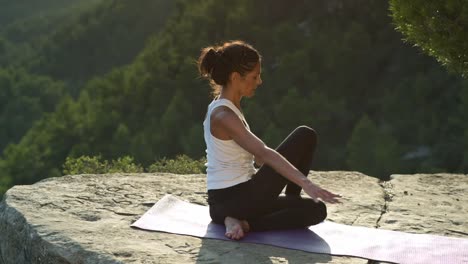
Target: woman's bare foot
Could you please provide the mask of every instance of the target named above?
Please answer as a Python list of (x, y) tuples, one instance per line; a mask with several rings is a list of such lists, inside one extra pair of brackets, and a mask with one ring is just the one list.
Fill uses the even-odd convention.
[(226, 227), (226, 231), (225, 236), (231, 239), (239, 240), (239, 239), (243, 238), (250, 228), (248, 222), (244, 220), (239, 220), (235, 218), (231, 217), (227, 216), (229, 217), (226, 217), (224, 222)]

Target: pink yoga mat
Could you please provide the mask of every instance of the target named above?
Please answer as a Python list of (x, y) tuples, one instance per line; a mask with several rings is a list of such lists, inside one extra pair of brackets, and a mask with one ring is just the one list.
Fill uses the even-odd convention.
[[(279, 231), (255, 232), (250, 232), (241, 242), (265, 244), (317, 253), (341, 256), (349, 256), (380, 261), (397, 263), (426, 264), (437, 263), (451, 264), (468, 263), (468, 239), (421, 234), (416, 234), (387, 230), (345, 225), (329, 221), (325, 221), (305, 229), (299, 229)], [(167, 194), (131, 226), (146, 230), (157, 231), (207, 238), (229, 240), (224, 235), (224, 226), (212, 223), (209, 214), (208, 207), (189, 203)]]

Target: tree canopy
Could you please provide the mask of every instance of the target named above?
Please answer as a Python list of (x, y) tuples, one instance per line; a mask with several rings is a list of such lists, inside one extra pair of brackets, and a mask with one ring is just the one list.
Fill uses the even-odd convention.
[(393, 19), (397, 29), (404, 34), (406, 40), (421, 48), (425, 52), (434, 57), (451, 71), (459, 73), (466, 77), (468, 74), (468, 2), (460, 0), (447, 0), (443, 1), (433, 0), (414, 0), (410, 1), (400, 0), (390, 0), (390, 8)]

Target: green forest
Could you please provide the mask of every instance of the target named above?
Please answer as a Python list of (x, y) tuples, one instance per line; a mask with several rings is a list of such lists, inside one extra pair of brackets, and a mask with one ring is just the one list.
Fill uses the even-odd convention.
[[(205, 152), (202, 123), (211, 98), (209, 84), (198, 76), (196, 62), (202, 47), (240, 38), (255, 46), (262, 55), (262, 84), (253, 98), (242, 100), (243, 110), (253, 132), (273, 149), (297, 126), (306, 125), (315, 129), (319, 136), (319, 143), (312, 170), (345, 170), (358, 171), (380, 179), (387, 179), (392, 174), (449, 172), (462, 173), (468, 171), (468, 83), (465, 79), (466, 60), (455, 53), (466, 48), (455, 44), (467, 39), (438, 36), (451, 42), (453, 49), (426, 44), (424, 37), (416, 34), (407, 17), (419, 18), (404, 1), (353, 0), (349, 1), (215, 0), (105, 0), (43, 1), (39, 4), (31, 0), (3, 1), (0, 22), (0, 195), (13, 185), (33, 183), (44, 178), (61, 176), (74, 170), (64, 170), (64, 164), (84, 156), (113, 160), (123, 157), (139, 165), (137, 171), (155, 171), (159, 161), (184, 156), (184, 163), (203, 159)], [(429, 11), (431, 1), (418, 1)], [(462, 12), (454, 6), (444, 7), (451, 12)]]

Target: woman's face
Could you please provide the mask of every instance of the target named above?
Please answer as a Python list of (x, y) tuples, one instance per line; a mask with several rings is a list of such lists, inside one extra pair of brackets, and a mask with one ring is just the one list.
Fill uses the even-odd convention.
[(247, 73), (245, 76), (241, 76), (240, 79), (240, 88), (242, 96), (252, 97), (255, 93), (256, 88), (261, 84), (262, 84), (261, 76), (261, 63), (259, 62), (252, 71)]

